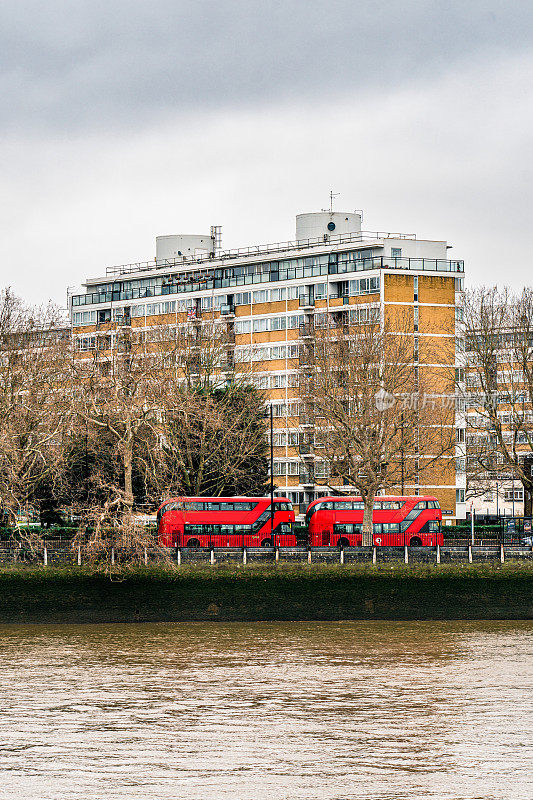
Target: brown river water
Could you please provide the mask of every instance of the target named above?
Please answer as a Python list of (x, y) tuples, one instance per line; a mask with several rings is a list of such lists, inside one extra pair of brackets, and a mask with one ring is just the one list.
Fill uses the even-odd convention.
[(38, 798), (44, 800), (143, 798), (209, 800), (391, 799), (436, 798), (443, 800), (533, 799), (533, 623), (521, 622), (336, 622), (330, 623), (209, 623), (0, 627), (0, 798)]

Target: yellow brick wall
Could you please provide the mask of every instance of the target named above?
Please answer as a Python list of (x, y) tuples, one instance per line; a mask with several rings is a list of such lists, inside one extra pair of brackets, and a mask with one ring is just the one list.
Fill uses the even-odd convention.
[(454, 304), (455, 300), (455, 278), (447, 276), (427, 276), (421, 275), (419, 278), (419, 303), (431, 303)]

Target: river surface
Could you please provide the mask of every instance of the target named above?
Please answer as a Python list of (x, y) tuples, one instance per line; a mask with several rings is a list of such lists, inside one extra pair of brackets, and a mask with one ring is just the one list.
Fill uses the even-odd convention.
[(0, 798), (36, 798), (40, 800), (105, 799), (278, 800), (351, 799), (526, 800), (533, 798), (533, 623), (495, 622), (345, 623), (207, 623), (0, 627)]

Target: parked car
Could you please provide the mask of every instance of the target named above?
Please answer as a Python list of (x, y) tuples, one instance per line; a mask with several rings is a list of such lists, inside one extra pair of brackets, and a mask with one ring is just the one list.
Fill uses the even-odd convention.
[(533, 534), (531, 535), (525, 536), (521, 538), (520, 542), (521, 546), (529, 547), (533, 549)]

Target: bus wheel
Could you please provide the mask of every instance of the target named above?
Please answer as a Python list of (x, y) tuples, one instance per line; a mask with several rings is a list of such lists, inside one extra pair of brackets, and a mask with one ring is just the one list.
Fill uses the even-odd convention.
[(187, 547), (192, 548), (199, 548), (200, 544), (199, 540), (192, 538), (194, 539), (189, 539), (186, 545)]
[(409, 545), (415, 547), (420, 547), (422, 546), (422, 542), (420, 538), (418, 537), (414, 537), (410, 539), (410, 541)]
[(266, 539), (261, 542), (261, 547), (265, 547), (268, 548), (272, 546), (272, 542), (270, 539)]
[(349, 540), (348, 540), (345, 538), (341, 537), (338, 541), (337, 546), (340, 548), (349, 547), (350, 545)]

